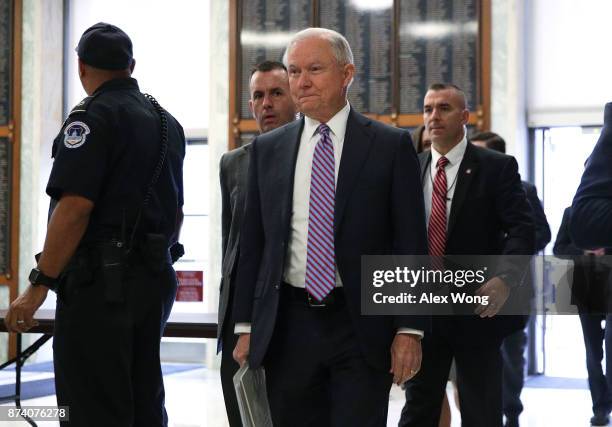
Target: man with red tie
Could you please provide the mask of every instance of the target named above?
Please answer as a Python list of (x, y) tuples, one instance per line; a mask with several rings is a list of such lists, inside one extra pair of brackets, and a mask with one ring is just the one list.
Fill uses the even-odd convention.
[(361, 316), (361, 256), (369, 254), (425, 254), (427, 249), (423, 202), (418, 163), (408, 132), (373, 121), (355, 111), (347, 101), (347, 92), (355, 71), (351, 49), (343, 35), (327, 29), (311, 28), (297, 33), (288, 44), (286, 59), (291, 95), (304, 118), (255, 138), (252, 144), (245, 219), (242, 227), (234, 309), (237, 333), (241, 334), (234, 352), (235, 359), (242, 364), (247, 359), (251, 368), (265, 367), (268, 394), (273, 421), (276, 426), (360, 426), (385, 427), (391, 382), (401, 383), (418, 372), (421, 362), (421, 338), (429, 330), (429, 318), (413, 316)]
[[(517, 163), (513, 157), (475, 146), (467, 142), (466, 131), (469, 115), (464, 92), (454, 84), (432, 84), (424, 99), (424, 122), (432, 140), (432, 150), (419, 155), (422, 173), (430, 255), (438, 257), (449, 255), (531, 255), (534, 244), (534, 227), (529, 206), (521, 184)], [(399, 425), (405, 427), (436, 427), (440, 418), (441, 406), (451, 363), (455, 359), (463, 427), (498, 427), (502, 425), (502, 363), (499, 344), (506, 335), (524, 326), (524, 320), (515, 316), (496, 316), (505, 303), (513, 287), (520, 286), (525, 269), (518, 264), (502, 260), (489, 279), (475, 293), (488, 298), (488, 305), (478, 305), (473, 315), (436, 316), (432, 317), (432, 331), (423, 338), (423, 362), (420, 372), (406, 384), (406, 402)]]

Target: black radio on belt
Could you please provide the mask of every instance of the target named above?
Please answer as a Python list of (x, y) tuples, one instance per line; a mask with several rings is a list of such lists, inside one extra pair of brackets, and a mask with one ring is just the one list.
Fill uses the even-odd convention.
[(100, 247), (103, 279), (105, 287), (105, 301), (113, 303), (122, 303), (124, 300), (123, 278), (125, 269), (126, 251), (123, 239), (117, 240), (113, 240), (103, 243)]

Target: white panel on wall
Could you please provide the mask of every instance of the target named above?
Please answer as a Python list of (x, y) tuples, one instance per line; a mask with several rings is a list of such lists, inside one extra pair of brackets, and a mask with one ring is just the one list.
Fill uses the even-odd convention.
[(528, 32), (528, 122), (531, 127), (549, 126), (602, 124), (603, 119), (603, 105), (612, 100), (612, 57), (610, 53), (612, 1), (608, 0), (534, 0), (529, 3), (527, 10)]

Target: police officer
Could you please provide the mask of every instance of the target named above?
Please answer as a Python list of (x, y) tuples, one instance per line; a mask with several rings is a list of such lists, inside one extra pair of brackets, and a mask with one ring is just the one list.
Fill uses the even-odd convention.
[(77, 46), (79, 77), (88, 96), (72, 110), (53, 144), (54, 163), (46, 190), (51, 199), (50, 217), (43, 251), (30, 275), (30, 286), (12, 304), (5, 320), (8, 330), (15, 332), (24, 332), (34, 325), (33, 315), (45, 299), (49, 288), (58, 291), (53, 349), (58, 406), (69, 406), (69, 421), (61, 424), (75, 426), (167, 426), (167, 417), (164, 405), (164, 390), (159, 355), (160, 339), (175, 297), (176, 281), (169, 249), (176, 246), (183, 215), (182, 167), (185, 151), (184, 133), (180, 124), (153, 99), (142, 94), (135, 79), (130, 77), (135, 65), (130, 38), (120, 28), (99, 22), (85, 31)]

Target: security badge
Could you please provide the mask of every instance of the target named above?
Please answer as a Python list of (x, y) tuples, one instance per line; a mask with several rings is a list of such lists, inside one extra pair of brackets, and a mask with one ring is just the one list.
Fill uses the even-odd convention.
[(86, 123), (80, 121), (76, 121), (69, 124), (64, 130), (64, 145), (68, 148), (77, 148), (81, 146), (85, 143), (87, 135), (90, 134), (90, 129)]

